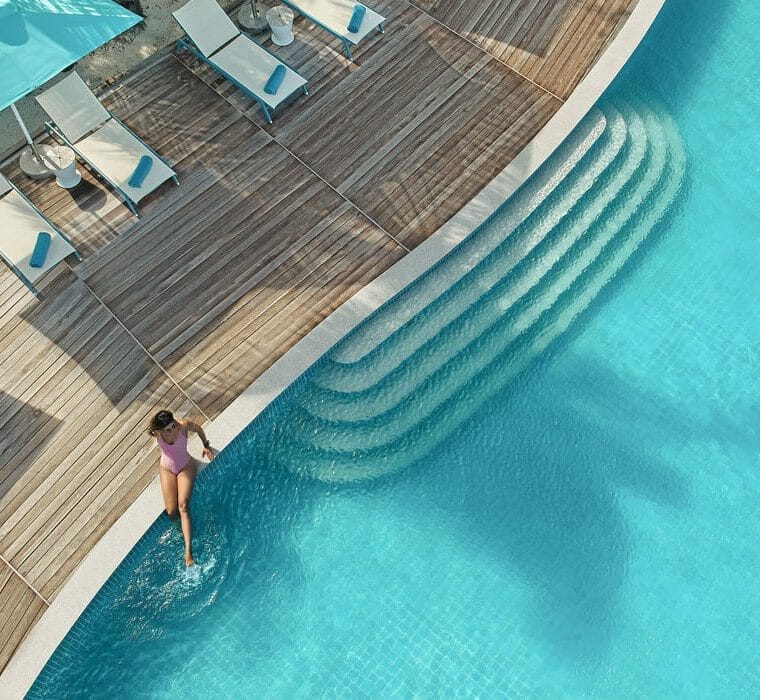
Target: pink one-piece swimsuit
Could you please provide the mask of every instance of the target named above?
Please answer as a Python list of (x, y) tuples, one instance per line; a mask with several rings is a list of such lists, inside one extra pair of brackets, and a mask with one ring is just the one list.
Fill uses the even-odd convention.
[(176, 441), (172, 444), (166, 443), (159, 432), (157, 436), (157, 440), (161, 453), (160, 465), (173, 473), (177, 475), (191, 462), (192, 458), (187, 449), (188, 437), (179, 429)]

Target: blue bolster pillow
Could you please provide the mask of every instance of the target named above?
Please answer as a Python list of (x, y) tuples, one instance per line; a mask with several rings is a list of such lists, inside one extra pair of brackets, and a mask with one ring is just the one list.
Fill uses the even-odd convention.
[(153, 164), (153, 159), (147, 155), (143, 155), (140, 159), (128, 182), (129, 187), (138, 188), (141, 187)]
[(358, 32), (361, 26), (366, 10), (366, 8), (362, 5), (357, 4), (354, 8), (353, 13), (349, 22), (348, 27), (348, 31), (353, 33)]
[(286, 75), (286, 67), (280, 63), (274, 70), (267, 81), (264, 87), (265, 92), (272, 95), (276, 94), (282, 83)]
[(37, 239), (29, 264), (32, 267), (38, 268), (43, 266), (49, 249), (51, 244), (51, 235), (46, 232), (39, 232)]

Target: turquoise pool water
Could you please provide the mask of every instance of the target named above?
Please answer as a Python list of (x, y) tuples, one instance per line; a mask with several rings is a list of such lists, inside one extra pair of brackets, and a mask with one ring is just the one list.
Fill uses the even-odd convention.
[[(760, 177), (754, 122), (760, 106), (754, 73), (759, 6), (747, 0), (716, 4), (669, 0), (647, 39), (564, 154), (579, 165), (537, 205), (514, 198), (529, 213), (501, 243), (498, 237), (515, 215), (507, 208), (465, 245), (463, 257), (483, 259), (473, 274), (464, 272), (455, 255), (408, 294), (330, 353), (266, 412), (201, 476), (194, 501), (199, 569), (187, 573), (181, 561), (181, 536), (164, 517), (157, 521), (63, 642), (34, 687), (30, 696), (352, 697), (419, 696), (758, 697), (759, 589), (760, 410), (759, 216), (754, 205)], [(415, 297), (434, 299), (427, 310), (401, 324)], [(635, 214), (625, 207), (641, 195)]]

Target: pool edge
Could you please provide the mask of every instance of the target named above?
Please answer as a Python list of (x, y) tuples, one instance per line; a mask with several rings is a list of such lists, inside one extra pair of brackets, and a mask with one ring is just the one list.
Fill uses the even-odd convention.
[[(222, 449), (315, 361), (372, 312), (435, 264), (474, 230), (525, 182), (577, 125), (621, 70), (643, 38), (666, 0), (640, 0), (623, 27), (587, 75), (557, 112), (526, 147), (457, 214), (420, 245), (340, 306), (268, 369), (239, 396), (211, 423), (204, 428), (212, 443)], [(0, 694), (5, 698), (22, 698), (29, 690), (60, 643), (94, 597), (162, 511), (159, 482), (157, 476), (90, 551), (14, 654), (0, 677)], [(190, 450), (198, 456), (200, 444), (196, 442)]]

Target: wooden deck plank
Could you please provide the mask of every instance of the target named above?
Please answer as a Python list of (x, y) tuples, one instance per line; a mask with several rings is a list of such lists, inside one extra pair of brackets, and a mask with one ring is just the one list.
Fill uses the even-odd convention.
[[(21, 469), (41, 442), (45, 442), (53, 436), (61, 419), (55, 416), (69, 416), (75, 408), (80, 411), (89, 405), (94, 397), (91, 392), (92, 380), (89, 374), (79, 368), (79, 361), (70, 359), (62, 369), (60, 378), (56, 383), (56, 376), (52, 377), (40, 392), (39, 400), (32, 394), (22, 406), (34, 406), (34, 411), (48, 417), (44, 423), (26, 420), (23, 411), (9, 419), (3, 419), (8, 429), (8, 445), (6, 455), (7, 460), (4, 466), (12, 475), (16, 469)], [(117, 332), (110, 332), (105, 341), (114, 340), (109, 352), (103, 352), (99, 349), (93, 349), (80, 361), (84, 364), (89, 364), (92, 358), (97, 364), (94, 368), (96, 372), (107, 378), (106, 370), (111, 370), (118, 364), (117, 360), (124, 353), (117, 341), (122, 340)], [(51, 392), (52, 386), (56, 387), (55, 393)]]
[[(411, 134), (397, 147), (395, 156), (380, 163), (344, 193), (408, 248), (414, 248), (452, 216), (515, 157), (557, 109), (557, 101), (528, 83), (521, 83), (494, 61), (483, 68), (472, 81), (444, 104), (437, 115), (425, 121), (419, 132)], [(480, 167), (467, 168), (469, 161), (477, 162)]]
[(519, 0), (506, 4), (501, 0), (486, 0), (476, 3), (458, 1), (414, 0), (415, 5), (521, 74), (560, 98), (566, 99), (597, 59), (628, 18), (638, 0)]
[[(407, 247), (415, 247), (462, 206), (522, 149), (559, 106), (559, 102), (470, 45), (462, 45), (451, 32), (426, 20), (410, 49), (406, 40), (377, 51), (383, 60), (383, 70), (356, 71), (348, 80), (356, 109), (338, 121), (328, 119), (344, 96), (336, 91), (333, 101), (325, 99), (312, 112), (279, 131), (277, 138)], [(476, 153), (472, 146), (489, 153), (489, 168), (468, 171), (466, 178), (460, 169), (440, 167), (461, 157), (462, 153)], [(503, 137), (506, 123), (510, 134), (507, 140), (512, 148), (491, 149)], [(439, 190), (448, 191), (443, 212), (435, 198)], [(534, 106), (539, 105), (544, 113), (536, 120)], [(441, 135), (448, 130), (453, 135), (444, 142)], [(426, 66), (425, 71), (414, 71), (417, 64)], [(392, 112), (393, 119), (378, 118)], [(355, 144), (355, 138), (361, 138), (361, 147)], [(519, 99), (509, 98), (517, 92)]]
[(365, 65), (344, 81), (343, 85), (301, 117), (280, 128), (277, 134), (278, 140), (323, 176), (327, 182), (340, 189), (346, 179), (376, 153), (380, 147), (403, 137), (407, 125), (414, 124), (435, 111), (451, 90), (467, 84), (467, 70), (484, 57), (473, 47), (457, 45), (455, 37), (425, 19), (415, 37), (392, 36), (377, 56), (383, 61), (371, 66)]
[[(577, 13), (563, 34), (559, 36), (551, 54), (540, 67), (530, 70), (542, 81), (551, 81), (556, 93), (566, 97), (587, 73), (589, 68), (606, 47), (610, 39), (629, 17), (633, 3), (629, 0), (619, 0), (602, 4), (595, 0), (585, 0), (582, 10)], [(574, 60), (566, 65), (562, 58), (571, 54)], [(616, 31), (610, 33), (606, 25)], [(603, 24), (599, 22), (601, 16), (604, 20)]]
[[(220, 198), (218, 189), (197, 197), (195, 205), (179, 214), (163, 233), (169, 248), (173, 239), (180, 241), (169, 261), (160, 248), (153, 257), (143, 259), (141, 276), (133, 287), (112, 289), (113, 270), (111, 266), (101, 265), (88, 276), (88, 282), (125, 322), (151, 352), (156, 353), (203, 314), (222, 314), (233, 298), (229, 294), (229, 279), (236, 279), (236, 287), (248, 285), (279, 251), (288, 252), (332, 206), (343, 204), (342, 200), (299, 163), (274, 147), (268, 146), (259, 153), (267, 165), (262, 167), (255, 159), (242, 165), (247, 174), (233, 173), (231, 181), (240, 183), (240, 193), (227, 188), (225, 199)], [(173, 323), (161, 322), (163, 311), (159, 302), (162, 295), (169, 295), (181, 313)], [(148, 294), (146, 284), (158, 275), (166, 280)], [(213, 206), (213, 214), (224, 225), (212, 224), (200, 212), (208, 213)]]
[(44, 602), (28, 588), (24, 582), (14, 574), (5, 563), (0, 562), (0, 618), (3, 622), (0, 626), (0, 669), (5, 666), (22, 640), (47, 608)]
[[(65, 431), (58, 425), (53, 435), (49, 436), (42, 453), (37, 460), (38, 468), (27, 472), (10, 487), (0, 502), (0, 547), (10, 562), (14, 554), (24, 543), (24, 538), (20, 536), (19, 523), (25, 523), (49, 493), (77, 487), (76, 477), (87, 464), (80, 459), (91, 443), (97, 444), (107, 438), (101, 435), (103, 423), (110, 414), (119, 412), (120, 405), (130, 405), (136, 387), (143, 385), (151, 378), (161, 375), (159, 368), (144, 360), (137, 348), (128, 346), (125, 336), (110, 342), (101, 343), (100, 353), (107, 353), (113, 344), (122, 349), (118, 359), (107, 364), (107, 370), (103, 371), (90, 365), (83, 365), (83, 370), (91, 372), (87, 382), (73, 392), (56, 417), (67, 427)], [(55, 487), (57, 482), (63, 483), (62, 490)], [(104, 341), (110, 339), (104, 333)]]
[[(304, 246), (293, 254), (292, 265), (275, 267), (256, 289), (243, 298), (217, 328), (218, 340), (211, 334), (196, 341), (193, 347), (184, 347), (165, 360), (172, 373), (191, 397), (210, 415), (216, 415), (279, 356), (278, 348), (291, 346), (344, 301), (401, 257), (404, 251), (383, 235), (369, 222), (349, 208), (318, 235), (314, 245)], [(285, 330), (274, 336), (268, 330), (274, 322), (283, 323)], [(226, 338), (246, 338), (246, 343), (231, 345)]]
[[(8, 352), (4, 352), (1, 360), (4, 368), (4, 384), (10, 395), (25, 395), (32, 401), (38, 389), (57, 384), (57, 375), (61, 367), (66, 368), (69, 360), (77, 363), (76, 358), (92, 340), (98, 329), (90, 323), (82, 328), (80, 324), (91, 319), (92, 312), (100, 306), (95, 298), (86, 298), (75, 304), (70, 303), (63, 309), (67, 323), (60, 323), (63, 316), (53, 310), (42, 318), (36, 314), (30, 314), (27, 321), (13, 336), (8, 346)], [(37, 333), (43, 333), (50, 343), (45, 344), (35, 343)], [(16, 437), (12, 434), (3, 435), (3, 439)], [(51, 319), (53, 324), (47, 325), (46, 321)], [(71, 302), (66, 296), (61, 298)]]

